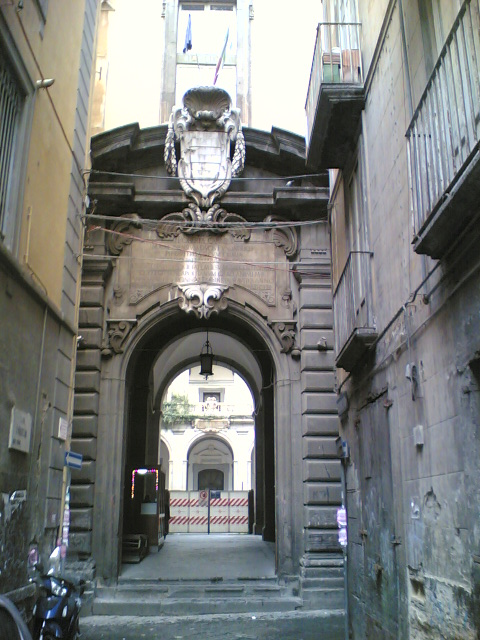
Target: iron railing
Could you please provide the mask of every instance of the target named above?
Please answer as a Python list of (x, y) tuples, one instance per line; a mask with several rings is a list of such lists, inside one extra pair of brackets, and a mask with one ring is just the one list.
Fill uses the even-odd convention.
[(479, 0), (465, 0), (439, 57), (407, 131), (409, 175), (415, 234), (420, 230), (432, 212), (436, 210), (455, 183), (478, 145), (480, 130), (480, 21)]
[(307, 96), (306, 105), (308, 141), (310, 139), (320, 90), (322, 83), (363, 83), (363, 77), (360, 46), (360, 23), (352, 22), (348, 23), (330, 22), (323, 22), (318, 24), (316, 41)]
[(334, 292), (333, 300), (335, 335), (335, 352), (337, 357), (356, 328), (367, 328), (374, 329), (376, 325), (373, 309), (371, 279), (371, 259), (374, 253), (367, 251), (354, 251), (349, 254), (347, 261)]

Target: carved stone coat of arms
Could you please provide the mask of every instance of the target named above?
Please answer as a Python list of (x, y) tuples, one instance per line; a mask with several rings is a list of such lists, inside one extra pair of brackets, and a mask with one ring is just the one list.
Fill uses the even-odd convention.
[[(183, 98), (183, 107), (174, 107), (170, 120), (165, 146), (165, 161), (168, 172), (172, 175), (178, 174), (181, 186), (189, 198), (193, 199), (199, 209), (210, 209), (216, 200), (220, 199), (229, 187), (232, 178), (240, 174), (243, 170), (245, 157), (245, 144), (241, 126), (239, 110), (232, 108), (231, 99), (227, 92), (217, 87), (195, 87), (186, 92)], [(177, 164), (175, 149), (175, 136), (180, 142), (180, 159)], [(231, 142), (236, 142), (233, 158), (231, 158)]]

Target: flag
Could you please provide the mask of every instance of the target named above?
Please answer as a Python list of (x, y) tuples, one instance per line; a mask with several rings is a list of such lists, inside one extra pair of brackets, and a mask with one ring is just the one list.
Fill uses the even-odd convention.
[(226, 51), (229, 35), (229, 29), (227, 29), (227, 32), (223, 48), (216, 66), (213, 84), (215, 85), (218, 78), (219, 73), (224, 64), (226, 55)]
[(187, 51), (192, 49), (192, 37), (191, 18), (191, 14), (189, 14), (185, 38), (185, 45), (183, 49), (183, 50), (184, 55)]

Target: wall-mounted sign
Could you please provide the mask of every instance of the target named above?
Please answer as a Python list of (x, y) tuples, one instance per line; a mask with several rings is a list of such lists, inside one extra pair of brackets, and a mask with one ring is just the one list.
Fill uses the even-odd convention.
[(12, 407), (8, 448), (27, 453), (29, 452), (30, 448), (32, 425), (32, 416), (28, 413)]
[(75, 469), (81, 470), (82, 464), (83, 458), (82, 454), (76, 453), (72, 451), (65, 451), (65, 466)]
[(59, 418), (58, 431), (58, 438), (64, 441), (67, 439), (68, 435), (68, 421), (65, 417), (61, 417)]

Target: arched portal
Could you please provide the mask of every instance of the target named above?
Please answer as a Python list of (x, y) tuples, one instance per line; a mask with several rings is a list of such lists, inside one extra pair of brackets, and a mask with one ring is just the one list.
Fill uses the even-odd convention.
[[(203, 339), (207, 326), (215, 342), (216, 358), (235, 367), (249, 384), (256, 401), (255, 433), (256, 472), (255, 533), (261, 533), (265, 540), (277, 542), (279, 568), (284, 570), (291, 555), (291, 538), (285, 535), (289, 528), (285, 525), (279, 530), (275, 523), (279, 504), (283, 523), (290, 523), (291, 501), (278, 501), (278, 487), (284, 495), (291, 492), (291, 471), (289, 467), (290, 412), (276, 407), (288, 407), (290, 402), (289, 360), (276, 349), (275, 335), (250, 312), (231, 305), (232, 309), (205, 322), (178, 311), (178, 306), (170, 308), (168, 313), (158, 314), (133, 333), (122, 357), (112, 359), (109, 375), (104, 378), (105, 397), (119, 397), (104, 420), (104, 428), (110, 432), (110, 437), (99, 440), (105, 446), (98, 451), (101, 462), (97, 469), (97, 486), (100, 491), (96, 505), (100, 527), (95, 530), (93, 542), (104, 574), (118, 575), (121, 558), (121, 541), (124, 521), (133, 516), (128, 513), (131, 491), (129, 478), (132, 469), (155, 465), (159, 445), (148, 438), (159, 431), (148, 426), (158, 424), (156, 413), (163, 390), (176, 372), (198, 360), (199, 350), (194, 340), (189, 351), (172, 348), (176, 343), (183, 344), (196, 335), (199, 345)], [(164, 354), (169, 356), (169, 365), (164, 371), (155, 393), (154, 372)], [(222, 335), (227, 349), (236, 344), (236, 351), (222, 351)], [(123, 459), (122, 467), (117, 463)]]
[[(255, 400), (255, 443), (250, 466), (255, 478), (255, 532), (275, 542), (278, 575), (304, 575), (306, 567), (315, 567), (320, 554), (339, 553), (334, 512), (341, 499), (339, 461), (335, 460), (337, 424), (333, 369), (329, 244), (326, 219), (328, 197), (327, 176), (305, 179), (304, 139), (277, 130), (267, 133), (243, 129), (246, 148), (245, 182), (232, 181), (231, 190), (209, 212), (193, 210), (177, 179), (169, 177), (163, 162), (168, 137), (167, 126), (141, 131), (134, 125), (100, 135), (92, 144), (93, 169), (89, 187), (90, 200), (95, 203), (87, 233), (82, 270), (82, 292), (79, 323), (82, 338), (77, 356), (72, 450), (83, 453), (83, 469), (72, 472), (70, 550), (95, 561), (98, 577), (115, 581), (120, 569), (123, 526), (127, 513), (131, 469), (156, 467), (163, 456), (157, 431), (164, 390), (177, 373), (197, 363), (208, 330), (216, 359), (238, 372), (248, 384)], [(197, 226), (188, 223), (194, 213), (202, 218)], [(298, 175), (297, 184), (285, 178)]]
[(195, 491), (209, 489), (227, 491), (233, 491), (233, 476), (234, 472), (233, 463), (233, 453), (229, 445), (222, 438), (211, 436), (203, 436), (192, 445), (188, 454), (187, 481), (187, 489)]

